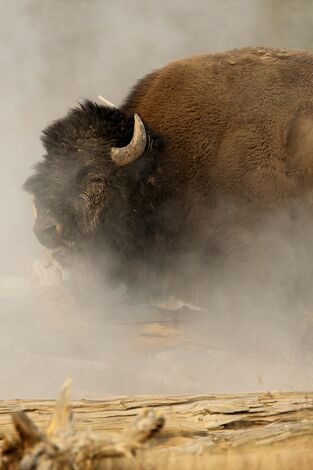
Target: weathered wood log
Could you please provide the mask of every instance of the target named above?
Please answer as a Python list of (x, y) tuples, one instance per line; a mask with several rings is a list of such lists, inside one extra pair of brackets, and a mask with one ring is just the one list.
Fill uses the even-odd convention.
[[(153, 446), (141, 449), (135, 460), (125, 458), (107, 468), (131, 469), (138, 468), (186, 469), (197, 468), (240, 470), (297, 469), (309, 470), (313, 469), (313, 393), (264, 393), (256, 394), (185, 396), (163, 396), (122, 397), (111, 400), (99, 401), (79, 401), (72, 404), (78, 434), (90, 429), (98, 442), (104, 442), (113, 434), (122, 435), (142, 409), (153, 410), (163, 415), (166, 421), (164, 429), (159, 436), (153, 439)], [(22, 409), (41, 430), (47, 427), (55, 403), (48, 401), (15, 401), (0, 402), (0, 428), (2, 433), (12, 433), (11, 413), (18, 408)]]
[(87, 468), (93, 469), (98, 468), (99, 464), (107, 459), (134, 455), (140, 446), (163, 428), (164, 419), (152, 410), (144, 410), (133, 422), (129, 428), (118, 435), (113, 435), (108, 438), (99, 439), (89, 433), (75, 433), (72, 421), (72, 413), (69, 398), (70, 382), (67, 381), (58, 400), (51, 420), (46, 430), (40, 430), (23, 411), (12, 412), (12, 420), (16, 435), (12, 437), (5, 435), (1, 451), (0, 462), (2, 470), (16, 470), (21, 469), (26, 470), (39, 469), (37, 470), (61, 469), (83, 470)]

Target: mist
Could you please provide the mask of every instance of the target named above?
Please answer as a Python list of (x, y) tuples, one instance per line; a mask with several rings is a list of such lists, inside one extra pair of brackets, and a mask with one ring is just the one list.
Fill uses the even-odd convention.
[[(204, 393), (270, 390), (310, 390), (313, 384), (313, 343), (311, 339), (313, 316), (310, 306), (311, 286), (302, 282), (303, 273), (311, 273), (311, 260), (306, 253), (313, 253), (311, 238), (313, 223), (308, 214), (301, 212), (296, 222), (284, 215), (263, 221), (258, 241), (266, 250), (263, 260), (268, 275), (256, 287), (252, 281), (256, 268), (252, 260), (244, 267), (245, 273), (235, 279), (215, 276), (207, 267), (196, 264), (191, 250), (181, 262), (181, 270), (197, 271), (199, 279), (215, 279), (204, 286), (210, 293), (210, 307), (202, 309), (196, 295), (189, 295), (187, 286), (185, 292), (175, 292), (167, 299), (155, 299), (154, 305), (129, 305), (124, 285), (112, 292), (108, 286), (103, 286), (102, 308), (69, 310), (66, 315), (26, 305), (31, 292), (30, 282), (32, 265), (36, 259), (42, 259), (42, 249), (32, 233), (33, 220), (31, 198), (20, 189), (35, 163), (42, 158), (43, 151), (40, 140), (41, 130), (85, 98), (96, 100), (100, 93), (118, 106), (138, 79), (172, 60), (198, 53), (212, 52), (247, 46), (266, 46), (313, 50), (313, 10), (311, 1), (268, 0), (150, 1), (139, 0), (1, 1), (0, 5), (1, 123), (1, 163), (0, 314), (2, 321), (0, 332), (0, 398), (54, 397), (66, 376), (73, 377), (75, 396), (84, 398), (137, 393)], [(21, 308), (16, 308), (16, 293), (21, 297)], [(10, 286), (14, 277), (14, 297)], [(166, 339), (161, 328), (167, 329)]]

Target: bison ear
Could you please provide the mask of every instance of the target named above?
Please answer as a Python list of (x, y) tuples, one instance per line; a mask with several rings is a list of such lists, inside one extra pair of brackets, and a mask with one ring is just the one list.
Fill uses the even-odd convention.
[(111, 158), (118, 166), (122, 166), (127, 165), (133, 162), (139, 158), (144, 152), (146, 148), (147, 140), (147, 133), (144, 125), (138, 114), (134, 113), (134, 130), (133, 135), (131, 141), (127, 146), (119, 148), (120, 147), (111, 147)]

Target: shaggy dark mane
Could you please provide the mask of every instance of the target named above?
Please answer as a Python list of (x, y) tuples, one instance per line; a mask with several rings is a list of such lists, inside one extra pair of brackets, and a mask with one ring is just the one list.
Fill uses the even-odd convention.
[(91, 142), (94, 138), (108, 147), (113, 146), (122, 147), (128, 144), (132, 137), (133, 129), (133, 117), (126, 116), (121, 110), (106, 107), (86, 100), (85, 102), (71, 110), (67, 116), (54, 122), (43, 131), (42, 138), (43, 145), (49, 154), (57, 154), (61, 155), (79, 152), (87, 141)]

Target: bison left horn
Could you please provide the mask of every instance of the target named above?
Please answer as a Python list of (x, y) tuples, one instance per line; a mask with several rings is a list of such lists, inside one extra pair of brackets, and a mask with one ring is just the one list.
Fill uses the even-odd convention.
[(116, 106), (111, 102), (103, 97), (102, 95), (98, 95), (98, 99), (104, 103), (105, 105), (106, 106), (110, 108), (117, 108), (117, 106)]
[(115, 147), (111, 148), (111, 157), (114, 162), (119, 166), (123, 166), (128, 164), (134, 161), (140, 157), (144, 152), (146, 147), (147, 137), (145, 127), (139, 116), (135, 112), (134, 117), (134, 131), (133, 136), (131, 142), (127, 146), (119, 148)]

